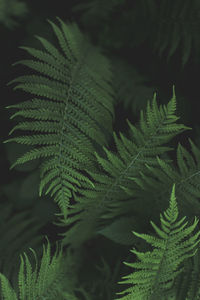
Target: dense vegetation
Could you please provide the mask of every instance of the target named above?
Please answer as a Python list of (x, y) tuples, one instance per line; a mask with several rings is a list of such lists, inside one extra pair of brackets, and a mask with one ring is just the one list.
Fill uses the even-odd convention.
[(198, 89), (200, 46), (199, 38), (200, 10), (199, 1), (160, 1), (130, 0), (60, 1), (56, 3), (45, 1), (0, 0), (1, 64), (1, 167), (2, 172), (0, 214), (0, 278), (2, 299), (68, 299), (72, 300), (157, 299), (200, 300), (199, 241), (200, 190), (199, 185), (200, 155), (198, 99)]

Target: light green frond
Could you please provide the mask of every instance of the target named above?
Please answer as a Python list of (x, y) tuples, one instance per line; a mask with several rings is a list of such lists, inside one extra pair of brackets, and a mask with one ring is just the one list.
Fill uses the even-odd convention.
[(176, 277), (183, 272), (182, 263), (186, 260), (195, 255), (198, 250), (197, 246), (200, 241), (199, 237), (200, 231), (190, 237), (188, 236), (193, 232), (197, 225), (198, 221), (195, 216), (194, 224), (186, 228), (187, 223), (182, 224), (185, 218), (185, 217), (178, 221), (177, 219), (178, 215), (178, 211), (175, 193), (175, 184), (173, 184), (170, 200), (169, 208), (164, 212), (164, 216), (160, 215), (161, 225), (162, 229), (158, 228), (151, 220), (151, 224), (159, 237), (156, 237), (145, 234), (140, 234), (133, 231), (135, 235), (145, 240), (155, 248), (152, 252), (149, 251), (145, 253), (139, 252), (135, 250), (130, 251), (135, 254), (140, 261), (135, 263), (124, 263), (128, 266), (138, 269), (131, 274), (123, 277), (124, 281), (119, 282), (119, 284), (125, 284), (129, 283), (133, 286), (116, 294), (122, 294), (129, 293), (129, 294), (119, 299), (130, 299), (134, 300), (138, 299), (145, 300), (163, 299), (166, 292), (173, 288), (173, 284)]
[(2, 300), (10, 300), (8, 299), (18, 300), (17, 297), (17, 296), (15, 292), (12, 288), (8, 280), (4, 275), (0, 273), (1, 286), (1, 290), (3, 298)]
[[(156, 95), (154, 95), (151, 107), (149, 103), (147, 106), (146, 118), (141, 113), (140, 125), (140, 129), (135, 127), (128, 121), (128, 124), (130, 128), (130, 134), (131, 138), (127, 138), (122, 134), (120, 134), (121, 140), (114, 134), (116, 146), (118, 152), (117, 155), (104, 148), (107, 158), (102, 158), (96, 153), (97, 160), (103, 169), (105, 171), (109, 174), (110, 180), (109, 184), (101, 185), (102, 189), (102, 196), (101, 201), (103, 205), (107, 205), (109, 206), (112, 199), (116, 201), (122, 197), (122, 195), (119, 187), (120, 185), (128, 187), (129, 185), (128, 178), (133, 175), (144, 169), (145, 164), (148, 164), (152, 166), (157, 165), (156, 156), (172, 149), (161, 145), (167, 143), (172, 137), (186, 129), (192, 129), (181, 124), (175, 124), (175, 121), (179, 118), (174, 115), (176, 105), (174, 87), (173, 88), (173, 97), (167, 106), (161, 106), (159, 111), (156, 101)], [(92, 176), (97, 176), (92, 172), (87, 172)]]
[[(39, 268), (36, 254), (34, 250), (30, 248), (35, 258), (35, 262), (36, 264), (33, 271), (30, 261), (26, 253), (20, 256), (21, 262), (19, 271), (18, 276), (18, 291), (14, 291), (12, 287), (8, 283), (7, 279), (1, 273), (2, 290), (4, 295), (4, 299), (7, 300), (16, 299), (20, 300), (29, 299), (44, 299), (48, 294), (48, 299), (54, 299), (55, 290), (57, 291), (57, 295), (59, 295), (59, 290), (61, 287), (58, 281), (63, 275), (62, 273), (63, 271), (61, 267), (62, 255), (62, 250), (60, 250), (58, 254), (58, 247), (56, 252), (52, 258), (51, 257), (49, 240), (47, 246), (48, 247), (43, 247), (43, 254)], [(14, 295), (18, 294), (18, 298), (14, 296)], [(13, 295), (13, 298), (9, 296)]]

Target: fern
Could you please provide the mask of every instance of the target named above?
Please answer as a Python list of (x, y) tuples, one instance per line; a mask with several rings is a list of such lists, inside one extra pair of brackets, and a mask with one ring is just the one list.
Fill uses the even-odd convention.
[(183, 2), (179, 0), (172, 2), (165, 0), (160, 1), (158, 15), (158, 19), (156, 23), (156, 34), (154, 47), (154, 51), (158, 52), (159, 56), (162, 56), (163, 51), (167, 49), (167, 60), (169, 63), (169, 60), (175, 52), (177, 48), (181, 46), (182, 56), (182, 68), (186, 64), (190, 56), (193, 51), (193, 46), (197, 56), (200, 48), (199, 39), (198, 28), (200, 23), (199, 12), (199, 2), (195, 0), (189, 1), (191, 2), (185, 1)]
[[(131, 250), (142, 262), (124, 264), (140, 270), (122, 278), (127, 279), (119, 284), (129, 283), (133, 286), (117, 294), (129, 294), (120, 299), (163, 300), (196, 300), (200, 299), (199, 278), (199, 265), (200, 255), (197, 251), (200, 232), (192, 234), (198, 223), (196, 216), (193, 224), (186, 228), (185, 217), (177, 222), (178, 212), (175, 194), (175, 185), (180, 206), (181, 213), (190, 208), (190, 214), (199, 213), (199, 163), (200, 150), (191, 142), (193, 152), (196, 160), (179, 144), (177, 152), (177, 161), (179, 172), (173, 168), (167, 152), (173, 148), (165, 146), (173, 137), (187, 129), (191, 128), (177, 123), (175, 89), (173, 85), (173, 95), (168, 104), (158, 107), (155, 93), (152, 102), (147, 101), (146, 114), (141, 110), (139, 123), (134, 127), (128, 120), (129, 134), (117, 134), (112, 132), (114, 88), (120, 98), (129, 94), (124, 104), (130, 104), (133, 93), (126, 79), (118, 77), (118, 83), (112, 84), (112, 74), (109, 62), (100, 52), (98, 48), (91, 45), (89, 39), (80, 32), (76, 24), (66, 24), (58, 18), (59, 26), (49, 20), (58, 41), (58, 48), (42, 37), (37, 37), (43, 48), (42, 50), (25, 47), (20, 47), (34, 58), (21, 60), (17, 63), (36, 71), (36, 74), (21, 76), (9, 82), (16, 84), (15, 89), (20, 89), (35, 96), (31, 100), (8, 106), (19, 110), (11, 118), (19, 117), (20, 121), (10, 132), (10, 136), (16, 130), (29, 131), (26, 135), (9, 138), (5, 143), (14, 142), (31, 146), (30, 150), (17, 160), (10, 168), (36, 159), (43, 160), (40, 166), (41, 176), (39, 194), (50, 193), (59, 207), (64, 218), (59, 225), (72, 225), (63, 236), (61, 250), (56, 252), (51, 258), (50, 244), (43, 248), (43, 256), (39, 267), (36, 251), (31, 248), (35, 261), (35, 269), (25, 252), (22, 256), (18, 276), (18, 286), (12, 284), (10, 273), (3, 269), (0, 275), (1, 296), (6, 300), (43, 299), (78, 300), (76, 291), (88, 300), (99, 299), (104, 296), (110, 300), (115, 291), (114, 281), (119, 279), (119, 259), (114, 269), (103, 259), (103, 268), (98, 267), (105, 279), (97, 281), (93, 273), (88, 277), (84, 275), (85, 269), (89, 267), (87, 261), (82, 260), (80, 245), (97, 234), (102, 234), (111, 240), (126, 245), (136, 245), (139, 249)], [(163, 0), (160, 5), (159, 18), (160, 29), (155, 48), (161, 55), (170, 44), (168, 59), (174, 54), (182, 38), (183, 46), (183, 66), (189, 58), (192, 43), (198, 40), (191, 34), (186, 42), (186, 37), (193, 25), (188, 25), (185, 33), (170, 23), (165, 26), (160, 19), (168, 20), (169, 12), (178, 20), (185, 16), (188, 4), (184, 4), (179, 11), (180, 0), (174, 6)], [(92, 1), (88, 0), (86, 4), (77, 5), (77, 9), (90, 9), (85, 15), (88, 20), (99, 16), (99, 20), (107, 21), (108, 17), (124, 0), (106, 2), (98, 0)], [(169, 192), (171, 192), (170, 205), (161, 218), (161, 230), (151, 221), (153, 227), (159, 237), (134, 232), (135, 238), (129, 236), (133, 227), (138, 230), (146, 230), (145, 218), (149, 212), (155, 217), (156, 210), (164, 207)], [(144, 9), (143, 17), (153, 21), (157, 8), (156, 1), (141, 1), (135, 6)], [(11, 226), (19, 220), (22, 226), (14, 232), (18, 232), (33, 220), (22, 220), (23, 214), (11, 219)], [(77, 253), (66, 257), (63, 252), (63, 248), (67, 244)], [(149, 246), (137, 243), (137, 238), (142, 238), (157, 249), (148, 252)], [(114, 139), (117, 152), (111, 152), (108, 147), (112, 133)], [(84, 284), (78, 280), (78, 267), (82, 265)], [(141, 84), (142, 80), (135, 73), (136, 84)], [(131, 16), (131, 11), (123, 16), (138, 17), (136, 8), (135, 15)], [(120, 72), (123, 66), (116, 64), (116, 72)], [(8, 234), (8, 239), (14, 246), (16, 242)], [(163, 32), (167, 32), (167, 40), (162, 40)], [(71, 197), (76, 201), (75, 205), (70, 204)], [(103, 253), (103, 244), (97, 247)], [(139, 110), (137, 103), (132, 108)], [(108, 23), (102, 27), (107, 31)], [(94, 281), (86, 280), (92, 276)], [(179, 32), (184, 33), (177, 39)], [(192, 9), (189, 18), (194, 15)], [(145, 33), (139, 42), (144, 40)]]
[(13, 141), (18, 143), (36, 146), (17, 160), (10, 168), (37, 158), (46, 158), (41, 167), (41, 181), (39, 191), (40, 196), (45, 188), (49, 184), (46, 194), (50, 192), (59, 206), (62, 214), (66, 217), (70, 199), (74, 190), (84, 182), (93, 186), (92, 181), (80, 172), (87, 168), (93, 166), (93, 153), (97, 145), (106, 145), (108, 136), (112, 129), (113, 106), (112, 99), (111, 74), (107, 60), (89, 42), (81, 33), (76, 24), (67, 25), (59, 18), (60, 28), (49, 20), (58, 40), (62, 52), (42, 37), (37, 37), (44, 47), (45, 51), (38, 50), (27, 47), (22, 47), (37, 60), (23, 60), (16, 63), (24, 65), (42, 74), (43, 75), (29, 75), (21, 76), (11, 81), (11, 83), (18, 83), (15, 89), (21, 89), (37, 96), (37, 98), (7, 107), (20, 109), (11, 118), (19, 116), (29, 119), (28, 121), (19, 123), (11, 130), (10, 134), (17, 130), (27, 130), (39, 133), (34, 135), (28, 135), (7, 139), (4, 143)]
[(2, 203), (0, 207), (0, 221), (1, 225), (0, 232), (0, 238), (1, 242), (0, 247), (0, 268), (1, 272), (9, 278), (13, 285), (16, 286), (16, 279), (15, 281), (18, 266), (19, 264), (19, 255), (29, 247), (38, 247), (41, 243), (42, 237), (39, 233), (39, 227), (41, 230), (42, 224), (37, 224), (37, 220), (30, 216), (30, 212), (29, 214), (28, 211), (20, 212), (16, 215), (13, 215), (13, 210), (11, 206), (6, 204)]
[(173, 287), (167, 294), (166, 296), (166, 300), (172, 300), (170, 299), (179, 300), (198, 300), (200, 295), (200, 291), (199, 287), (200, 279), (199, 265), (200, 261), (200, 253), (198, 250), (194, 256), (184, 262), (184, 269), (182, 273), (175, 279)]
[[(74, 6), (73, 11), (81, 11), (81, 17), (82, 23), (86, 26), (90, 26), (96, 28), (100, 28), (98, 35), (99, 43), (104, 45), (107, 48), (123, 48), (125, 44), (134, 51), (136, 47), (147, 41), (152, 45), (153, 52), (161, 57), (166, 57), (168, 63), (179, 48), (181, 55), (182, 70), (190, 57), (198, 59), (200, 47), (198, 30), (200, 22), (199, 11), (199, 1), (193, 0), (184, 2), (180, 0), (172, 1), (164, 0), (158, 1), (152, 0), (128, 1), (125, 6), (123, 1), (105, 1), (101, 0), (89, 1)], [(118, 20), (119, 25), (116, 31), (113, 31), (114, 22), (111, 22), (112, 15), (111, 14), (120, 3), (120, 9), (123, 9), (123, 13)], [(126, 28), (129, 27), (129, 32), (133, 38), (130, 39), (126, 38)], [(120, 34), (124, 36), (121, 38)], [(101, 25), (106, 22), (103, 26)]]
[[(199, 239), (200, 231), (189, 238), (190, 235), (197, 225), (198, 221), (195, 216), (194, 224), (186, 228), (187, 222), (183, 223), (185, 217), (179, 221), (177, 220), (178, 214), (178, 210), (175, 195), (175, 183), (172, 189), (169, 208), (164, 213), (164, 217), (160, 215), (162, 229), (158, 228), (151, 220), (151, 224), (160, 238), (144, 234), (140, 234), (133, 231), (135, 235), (145, 240), (156, 248), (151, 252), (142, 253), (132, 249), (131, 252), (137, 255), (141, 262), (131, 263), (125, 263), (126, 265), (140, 270), (123, 277), (125, 280), (118, 283), (123, 284), (128, 283), (134, 285), (126, 290), (116, 294), (123, 294), (128, 292), (129, 294), (120, 299), (143, 300), (165, 299), (163, 296), (173, 287), (174, 279), (183, 272), (182, 263), (185, 260), (195, 255), (198, 249), (196, 247), (200, 241)], [(185, 237), (188, 240), (184, 241)]]
[[(35, 258), (35, 266), (34, 271), (28, 257), (25, 252), (23, 257), (21, 254), (21, 262), (18, 277), (18, 289), (16, 290), (13, 289), (8, 280), (2, 273), (0, 273), (1, 289), (3, 298), (1, 300), (8, 300), (15, 299), (19, 300), (30, 299), (36, 299), (40, 300), (45, 299), (52, 300), (57, 297), (62, 300), (69, 299), (78, 300), (75, 295), (72, 291), (70, 293), (70, 276), (68, 279), (68, 291), (66, 291), (66, 281), (68, 269), (70, 266), (70, 253), (65, 257), (62, 250), (58, 251), (58, 246), (55, 253), (51, 259), (50, 246), (49, 241), (48, 242), (47, 247), (43, 247), (43, 254), (39, 268), (37, 257), (35, 251), (31, 248), (30, 248)], [(83, 287), (79, 289), (83, 292)]]
[[(177, 158), (178, 170), (170, 163), (165, 162), (161, 158), (157, 157), (158, 167), (152, 166), (146, 164), (146, 170), (145, 175), (141, 170), (140, 177), (132, 177), (133, 182), (139, 186), (140, 193), (139, 198), (146, 199), (151, 193), (151, 196), (160, 208), (162, 208), (164, 202), (164, 198), (169, 194), (170, 186), (174, 181), (177, 188), (177, 196), (181, 198), (180, 204), (181, 212), (186, 213), (187, 211), (187, 215), (193, 216), (194, 212), (199, 215), (200, 213), (200, 206), (198, 198), (200, 197), (199, 177), (200, 171), (200, 151), (190, 138), (189, 140), (192, 150), (193, 156), (179, 143), (177, 150)], [(133, 195), (133, 190), (125, 188), (124, 189), (128, 195)]]
[[(103, 220), (108, 219), (115, 218), (122, 214), (130, 211), (130, 204), (124, 204), (124, 191), (122, 187), (132, 187), (133, 182), (128, 178), (136, 174), (145, 169), (146, 162), (152, 166), (157, 165), (156, 155), (172, 150), (171, 148), (162, 146), (178, 133), (190, 128), (183, 125), (174, 123), (178, 118), (174, 114), (176, 108), (175, 91), (173, 86), (173, 96), (167, 107), (161, 105), (159, 110), (156, 101), (156, 93), (154, 95), (151, 107), (148, 100), (146, 118), (141, 111), (140, 129), (135, 127), (128, 121), (131, 133), (129, 139), (120, 133), (121, 141), (114, 132), (114, 137), (118, 152), (117, 155), (108, 150), (104, 147), (107, 158), (102, 158), (96, 152), (96, 157), (100, 168), (96, 172), (87, 171), (95, 181), (95, 188), (88, 190), (87, 188), (78, 190), (83, 197), (74, 196), (77, 203), (70, 212), (73, 214), (80, 212), (81, 213), (70, 217), (65, 224), (71, 224), (78, 220), (80, 221), (68, 230), (63, 240), (63, 244), (71, 243), (75, 246), (93, 235), (98, 228), (101, 224)], [(77, 240), (77, 232), (81, 233)]]

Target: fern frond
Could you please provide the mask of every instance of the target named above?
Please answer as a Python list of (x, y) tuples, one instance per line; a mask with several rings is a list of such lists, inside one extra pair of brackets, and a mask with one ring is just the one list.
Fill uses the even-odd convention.
[(166, 299), (183, 300), (181, 299), (188, 300), (198, 300), (200, 295), (200, 268), (199, 270), (200, 264), (200, 253), (198, 250), (194, 256), (184, 262), (184, 269), (182, 273), (176, 278), (172, 289), (167, 293), (166, 294)]
[(3, 298), (3, 300), (10, 300), (8, 299), (18, 300), (17, 297), (17, 296), (15, 292), (12, 288), (7, 278), (1, 273), (0, 274), (1, 286), (1, 290)]
[[(104, 205), (109, 206), (111, 199), (115, 199), (115, 204), (118, 199), (124, 197), (120, 186), (129, 186), (129, 174), (138, 174), (139, 171), (143, 170), (146, 163), (147, 163), (153, 166), (157, 164), (156, 159), (156, 155), (164, 153), (173, 149), (169, 147), (163, 147), (162, 145), (168, 142), (176, 135), (186, 129), (192, 129), (184, 125), (175, 123), (179, 118), (174, 115), (176, 107), (175, 92), (173, 86), (173, 96), (166, 107), (161, 105), (159, 110), (156, 101), (156, 94), (154, 94), (152, 105), (150, 105), (149, 100), (147, 104), (146, 117), (141, 110), (140, 120), (139, 124), (140, 128), (135, 127), (127, 120), (130, 130), (130, 138), (128, 138), (120, 132), (120, 140), (114, 132), (114, 139), (118, 153), (115, 154), (104, 148), (107, 158), (102, 158), (96, 152), (96, 157), (100, 167), (100, 169), (104, 171), (104, 174), (97, 174), (93, 172), (88, 172), (99, 184), (94, 185), (99, 197), (99, 190), (102, 195), (100, 202), (100, 206)], [(84, 192), (83, 194), (88, 196), (90, 198), (91, 196)], [(107, 178), (103, 176), (107, 174)]]
[[(106, 156), (106, 159), (95, 153), (98, 163), (100, 169), (95, 172), (87, 171), (95, 181), (95, 188), (91, 189), (79, 190), (81, 195), (77, 200), (76, 210), (72, 210), (72, 213), (85, 208), (87, 210), (80, 213), (80, 222), (74, 225), (79, 230), (84, 231), (80, 239), (88, 236), (95, 232), (98, 226), (97, 224), (111, 218), (118, 217), (123, 213), (130, 211), (130, 206), (124, 204), (125, 193), (122, 187), (125, 187), (134, 189), (132, 181), (128, 178), (134, 175), (145, 169), (146, 162), (152, 166), (157, 165), (156, 156), (172, 149), (171, 148), (162, 146), (173, 137), (184, 130), (190, 128), (183, 125), (175, 123), (178, 118), (174, 114), (176, 107), (175, 91), (173, 86), (173, 96), (166, 107), (161, 105), (159, 110), (156, 101), (156, 93), (154, 96), (151, 106), (148, 101), (146, 116), (141, 111), (140, 128), (136, 128), (128, 121), (131, 133), (129, 139), (120, 133), (120, 140), (114, 132), (114, 137), (118, 153), (115, 154), (103, 147)], [(65, 243), (75, 243), (76, 235), (74, 234), (75, 228), (71, 227), (67, 232), (63, 242)], [(67, 222), (67, 224), (73, 223), (72, 219)]]
[(34, 271), (26, 253), (22, 256), (21, 254), (21, 262), (19, 271), (18, 276), (18, 289), (14, 290), (7, 279), (4, 275), (0, 273), (1, 287), (2, 294), (4, 300), (19, 299), (17, 300), (32, 299), (56, 299), (57, 297), (62, 300), (67, 299), (65, 296), (66, 294), (70, 297), (74, 296), (73, 300), (76, 299), (75, 296), (71, 294), (70, 289), (68, 294), (67, 294), (66, 279), (67, 270), (65, 270), (62, 249), (58, 251), (58, 246), (55, 253), (52, 258), (51, 256), (50, 245), (48, 240), (48, 245), (43, 247), (43, 253), (40, 265), (39, 267), (38, 260), (36, 253), (31, 247), (30, 249), (34, 255), (35, 261), (35, 266)]
[(0, 207), (0, 221), (1, 225), (0, 230), (0, 241), (1, 239), (0, 248), (0, 269), (3, 274), (9, 279), (12, 285), (16, 286), (16, 276), (18, 269), (19, 263), (19, 255), (23, 252), (27, 250), (29, 246), (39, 249), (42, 241), (42, 237), (38, 232), (42, 227), (45, 223), (40, 223), (32, 217), (28, 211), (19, 212), (13, 216), (13, 211), (12, 206), (2, 203)]
[(198, 13), (199, 11), (199, 2), (194, 0), (187, 2), (178, 1), (170, 2), (166, 0), (162, 0), (159, 5), (158, 14), (158, 19), (156, 22), (156, 41), (154, 45), (154, 51), (158, 51), (160, 57), (166, 49), (168, 53), (167, 62), (170, 59), (177, 49), (177, 48), (181, 46), (182, 56), (182, 68), (186, 64), (193, 50), (193, 45), (197, 55), (199, 51), (198, 32), (200, 21)]
[(144, 234), (140, 234), (133, 231), (133, 234), (145, 240), (155, 248), (152, 252), (141, 253), (135, 250), (130, 250), (142, 261), (134, 263), (128, 263), (124, 262), (126, 265), (139, 270), (129, 275), (123, 277), (124, 281), (117, 282), (120, 284), (126, 284), (128, 283), (134, 286), (116, 294), (122, 294), (129, 293), (129, 294), (119, 299), (145, 300), (164, 299), (163, 297), (173, 286), (174, 281), (177, 276), (183, 272), (182, 263), (189, 258), (195, 255), (198, 250), (197, 246), (200, 241), (199, 237), (200, 231), (190, 237), (189, 236), (194, 230), (198, 222), (196, 216), (193, 224), (185, 229), (187, 222), (183, 223), (186, 217), (185, 217), (178, 221), (177, 219), (178, 215), (178, 211), (175, 193), (175, 184), (173, 184), (170, 200), (169, 208), (164, 213), (164, 217), (160, 214), (161, 225), (162, 229), (158, 228), (152, 221), (150, 222), (159, 237), (156, 237)]
[(27, 121), (19, 123), (11, 130), (10, 134), (17, 130), (37, 131), (37, 134), (11, 138), (3, 142), (14, 142), (36, 146), (15, 161), (11, 168), (37, 158), (46, 158), (41, 168), (41, 181), (39, 193), (41, 195), (45, 187), (50, 184), (48, 191), (51, 192), (65, 217), (67, 216), (67, 209), (71, 195), (71, 190), (77, 190), (72, 185), (80, 186), (83, 181), (93, 186), (92, 181), (86, 176), (80, 173), (86, 168), (93, 166), (94, 157), (93, 153), (97, 145), (107, 145), (107, 139), (112, 130), (113, 106), (113, 93), (111, 85), (111, 73), (107, 59), (100, 53), (98, 48), (93, 47), (88, 40), (79, 30), (76, 24), (66, 24), (58, 18), (60, 27), (49, 21), (57, 38), (60, 48), (59, 50), (44, 38), (38, 37), (45, 50), (39, 50), (28, 47), (21, 47), (36, 59), (32, 60), (28, 59), (17, 62), (34, 70), (41, 75), (30, 75), (20, 76), (9, 83), (17, 83), (15, 89), (21, 89), (38, 97), (18, 104), (7, 106), (7, 108), (16, 108), (20, 110), (13, 114), (11, 119), (19, 116), (27, 119)]
[[(200, 187), (199, 183), (200, 169), (200, 151), (198, 147), (189, 138), (190, 146), (191, 144), (192, 156), (179, 142), (177, 150), (177, 160), (178, 170), (170, 163), (165, 162), (161, 158), (157, 157), (158, 166), (157, 167), (146, 164), (146, 175), (141, 170), (140, 177), (136, 176), (131, 179), (141, 188), (142, 188), (141, 192), (138, 196), (144, 199), (150, 196), (151, 194), (151, 198), (155, 200), (160, 209), (163, 207), (164, 202), (164, 198), (169, 194), (170, 186), (174, 181), (176, 183), (177, 191), (177, 197), (181, 199), (180, 204), (181, 212), (186, 213), (187, 211), (187, 215), (194, 216), (194, 210), (196, 214), (200, 214), (200, 205), (199, 201), (200, 195)], [(130, 190), (126, 189), (126, 192), (130, 195), (133, 193)]]

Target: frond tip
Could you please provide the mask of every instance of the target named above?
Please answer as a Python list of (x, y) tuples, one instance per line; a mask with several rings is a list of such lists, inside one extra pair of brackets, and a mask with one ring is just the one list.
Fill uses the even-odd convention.
[(140, 234), (133, 231), (133, 234), (145, 240), (156, 248), (151, 252), (142, 253), (132, 249), (131, 252), (137, 255), (141, 262), (129, 263), (124, 262), (126, 265), (141, 270), (123, 277), (126, 281), (119, 282), (119, 284), (135, 284), (134, 286), (116, 294), (120, 294), (129, 293), (129, 294), (120, 299), (127, 300), (129, 299), (134, 300), (147, 300), (160, 299), (167, 292), (172, 289), (175, 278), (184, 270), (181, 264), (184, 260), (195, 255), (197, 251), (196, 247), (200, 240), (197, 240), (200, 234), (200, 230), (194, 235), (190, 237), (189, 236), (197, 225), (198, 221), (196, 217), (193, 224), (185, 229), (187, 222), (182, 224), (186, 217), (183, 218), (179, 221), (177, 221), (178, 211), (175, 193), (175, 184), (173, 184), (169, 208), (164, 213), (164, 217), (160, 213), (161, 225), (162, 229), (158, 228), (151, 220), (151, 224), (158, 235), (159, 238), (145, 234)]

